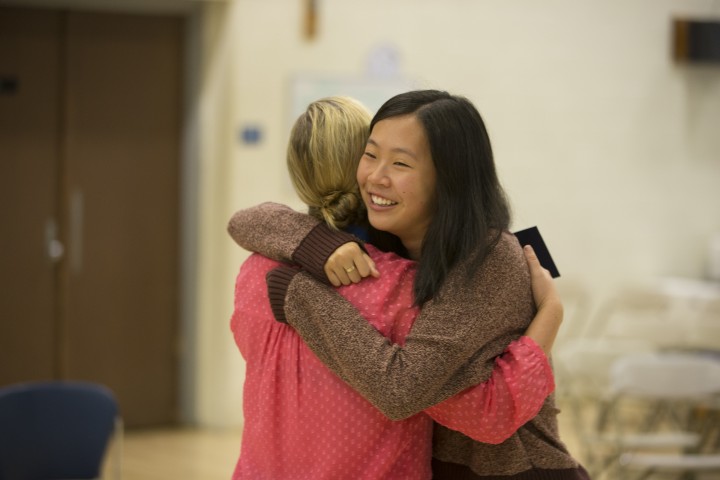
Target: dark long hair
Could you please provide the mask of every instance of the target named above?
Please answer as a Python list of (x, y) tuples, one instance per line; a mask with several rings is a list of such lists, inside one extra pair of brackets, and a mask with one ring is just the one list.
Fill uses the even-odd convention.
[(468, 276), (477, 270), (510, 224), (510, 209), (503, 189), (497, 176), (490, 140), (482, 117), (470, 101), (463, 97), (436, 90), (420, 90), (399, 94), (384, 103), (371, 121), (370, 130), (381, 120), (413, 113), (424, 127), (436, 171), (436, 190), (434, 214), (424, 238), (414, 287), (415, 301), (419, 306), (437, 295), (450, 270), (460, 262), (468, 262)]

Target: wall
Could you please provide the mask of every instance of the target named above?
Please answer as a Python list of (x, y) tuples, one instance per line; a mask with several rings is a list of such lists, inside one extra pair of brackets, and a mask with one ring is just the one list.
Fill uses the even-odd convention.
[[(417, 87), (439, 88), (467, 96), (478, 106), (489, 128), (499, 170), (514, 207), (516, 229), (538, 224), (563, 275), (558, 282), (561, 289), (585, 288), (595, 306), (626, 285), (650, 281), (661, 276), (704, 277), (709, 239), (720, 227), (720, 66), (679, 66), (670, 57), (670, 21), (677, 14), (720, 17), (718, 2), (685, 0), (583, 1), (396, 0), (318, 1), (318, 31), (313, 41), (303, 37), (303, 2), (286, 0), (240, 0), (206, 6), (207, 26), (215, 39), (206, 46), (201, 121), (198, 325), (197, 420), (204, 425), (240, 425), (243, 366), (228, 329), (235, 273), (247, 254), (235, 246), (225, 234), (225, 223), (233, 211), (268, 199), (299, 206), (285, 174), (284, 153), (288, 130), (291, 81), (298, 77), (366, 77), (371, 53), (384, 45), (397, 54), (397, 77)], [(246, 126), (258, 127), (262, 135), (259, 144), (243, 144), (237, 134)]]

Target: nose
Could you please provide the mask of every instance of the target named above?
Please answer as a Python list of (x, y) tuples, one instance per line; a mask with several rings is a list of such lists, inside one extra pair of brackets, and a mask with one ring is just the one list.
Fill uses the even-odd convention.
[(378, 163), (369, 169), (367, 173), (367, 181), (372, 184), (387, 186), (389, 185), (389, 178), (387, 174), (386, 166), (382, 162), (378, 162)]

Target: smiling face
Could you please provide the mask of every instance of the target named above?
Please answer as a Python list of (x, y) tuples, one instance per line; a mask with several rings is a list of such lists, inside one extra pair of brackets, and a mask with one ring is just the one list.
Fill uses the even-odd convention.
[(403, 115), (382, 120), (376, 123), (370, 135), (365, 152), (360, 161), (357, 172), (357, 178), (363, 199), (367, 207), (369, 221), (374, 228), (391, 233), (399, 237), (412, 258), (419, 259), (423, 239), (433, 216), (436, 178), (436, 173), (424, 127), (414, 115)]

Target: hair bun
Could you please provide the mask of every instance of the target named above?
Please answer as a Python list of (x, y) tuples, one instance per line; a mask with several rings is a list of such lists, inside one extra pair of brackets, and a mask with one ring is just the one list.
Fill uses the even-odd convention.
[(323, 196), (320, 210), (325, 221), (330, 225), (338, 229), (345, 227), (357, 220), (359, 211), (361, 211), (361, 200), (358, 192), (349, 192), (333, 191)]

